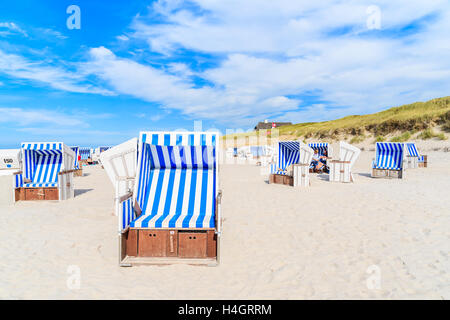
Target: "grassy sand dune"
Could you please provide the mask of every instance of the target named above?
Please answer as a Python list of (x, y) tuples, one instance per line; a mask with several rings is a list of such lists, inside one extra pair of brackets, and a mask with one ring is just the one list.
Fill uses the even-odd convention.
[[(400, 142), (413, 139), (424, 140), (432, 139), (443, 140), (447, 140), (450, 129), (450, 96), (436, 99), (425, 102), (418, 102), (388, 109), (377, 113), (365, 115), (354, 115), (330, 121), (302, 123), (279, 127), (279, 138), (282, 140), (292, 139), (315, 140), (325, 140), (330, 141), (345, 140), (355, 144), (360, 143), (369, 139), (373, 142), (378, 141), (389, 141)], [(255, 131), (226, 136), (225, 139), (237, 139), (242, 140), (242, 138), (260, 136), (266, 136), (270, 138), (266, 130), (260, 130), (261, 132)]]

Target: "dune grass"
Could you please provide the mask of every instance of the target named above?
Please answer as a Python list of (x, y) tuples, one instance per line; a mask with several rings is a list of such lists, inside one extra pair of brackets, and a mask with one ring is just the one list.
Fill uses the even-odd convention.
[(447, 138), (444, 133), (436, 133), (431, 129), (426, 129), (419, 134), (418, 138), (422, 139), (423, 140), (427, 140), (429, 139), (436, 138), (440, 140), (447, 140)]
[(403, 142), (408, 141), (411, 137), (411, 133), (408, 131), (405, 132), (398, 136), (391, 138), (390, 142)]
[[(284, 139), (296, 137), (337, 140), (340, 137), (349, 135), (355, 137), (351, 139), (361, 140), (363, 136), (372, 135), (377, 138), (398, 132), (402, 133), (396, 139), (402, 139), (406, 137), (406, 132), (411, 133), (422, 131), (418, 138), (424, 136), (426, 140), (429, 134), (422, 132), (436, 125), (448, 126), (450, 129), (450, 96), (431, 100), (426, 102), (418, 102), (388, 109), (384, 111), (372, 114), (362, 115), (354, 115), (331, 121), (302, 123), (278, 127), (280, 139)], [(238, 137), (258, 135), (257, 131), (242, 133), (231, 135)]]

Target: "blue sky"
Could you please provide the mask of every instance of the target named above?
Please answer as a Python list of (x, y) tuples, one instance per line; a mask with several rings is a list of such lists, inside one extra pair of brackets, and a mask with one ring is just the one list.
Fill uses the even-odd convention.
[[(135, 136), (142, 130), (193, 130), (195, 120), (201, 120), (203, 129), (249, 129), (262, 119), (298, 122), (321, 121), (349, 115), (375, 112), (392, 106), (449, 95), (450, 61), (450, 3), (442, 0), (356, 1), (325, 0), (321, 2), (285, 0), (220, 0), (98, 1), (29, 1), (19, 0), (0, 3), (0, 147), (17, 147), (21, 141), (62, 141), (70, 145), (94, 146), (116, 144)], [(69, 30), (66, 25), (68, 5), (78, 5), (81, 12), (81, 29)]]

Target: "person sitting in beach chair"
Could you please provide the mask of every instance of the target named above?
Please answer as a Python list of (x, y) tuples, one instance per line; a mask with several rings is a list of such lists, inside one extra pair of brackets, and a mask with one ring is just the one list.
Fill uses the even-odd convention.
[(322, 171), (322, 172), (329, 173), (329, 169), (327, 165), (328, 153), (328, 151), (326, 150), (324, 150), (323, 153), (324, 154), (319, 157), (319, 162), (323, 164)]
[(314, 149), (314, 153), (312, 157), (311, 167), (313, 170), (313, 172), (319, 172), (323, 170), (324, 164), (321, 160), (322, 156), (319, 155), (319, 153), (318, 149)]

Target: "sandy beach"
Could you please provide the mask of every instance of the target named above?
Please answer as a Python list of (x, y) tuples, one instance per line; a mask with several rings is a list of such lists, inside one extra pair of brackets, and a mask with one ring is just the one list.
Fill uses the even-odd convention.
[[(222, 208), (224, 220), (219, 267), (200, 267), (181, 265), (120, 268), (118, 264), (117, 219), (113, 214), (113, 188), (101, 166), (84, 167), (85, 176), (75, 178), (75, 199), (59, 202), (19, 202), (11, 207), (0, 207), (0, 222), (2, 226), (0, 234), (0, 298), (5, 299), (363, 299), (450, 299), (450, 211), (449, 207), (450, 173), (450, 152), (428, 152), (429, 168), (408, 170), (403, 180), (371, 179), (369, 168), (374, 152), (363, 151), (353, 170), (357, 182), (350, 184), (329, 183), (325, 175), (313, 175), (311, 188), (297, 188), (267, 184), (267, 175), (261, 175), (261, 168), (253, 165), (221, 165), (220, 172), (223, 193)], [(80, 289), (68, 287), (72, 266), (80, 269)]]

